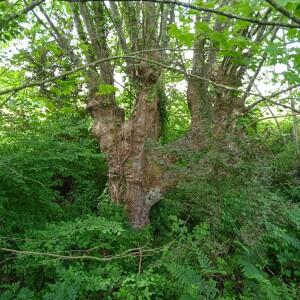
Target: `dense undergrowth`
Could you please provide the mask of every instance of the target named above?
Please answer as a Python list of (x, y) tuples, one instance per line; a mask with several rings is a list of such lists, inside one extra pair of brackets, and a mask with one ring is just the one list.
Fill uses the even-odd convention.
[(44, 299), (50, 300), (93, 299), (244, 299), (300, 299), (300, 216), (299, 163), (294, 146), (289, 142), (291, 129), (288, 122), (283, 123), (280, 131), (267, 124), (258, 126), (250, 132), (250, 137), (240, 143), (238, 159), (231, 154), (209, 151), (200, 156), (190, 154), (178, 168), (193, 168), (193, 172), (151, 210), (151, 225), (141, 231), (133, 231), (128, 224), (123, 209), (111, 203), (107, 192), (105, 159), (99, 152), (97, 146), (88, 133), (90, 124), (86, 118), (66, 114), (25, 126), (23, 130), (7, 129), (1, 138), (0, 149), (0, 218), (0, 299)]

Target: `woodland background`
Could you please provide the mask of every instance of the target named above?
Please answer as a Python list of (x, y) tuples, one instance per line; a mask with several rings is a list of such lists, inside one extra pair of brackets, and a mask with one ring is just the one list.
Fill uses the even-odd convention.
[(300, 6), (297, 0), (205, 1), (49, 1), (0, 1), (0, 299), (36, 300), (109, 299), (221, 299), (300, 299), (300, 193), (299, 128)]

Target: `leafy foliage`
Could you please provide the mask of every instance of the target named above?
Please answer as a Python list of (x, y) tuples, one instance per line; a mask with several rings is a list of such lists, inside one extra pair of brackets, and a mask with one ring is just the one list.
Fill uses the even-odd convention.
[[(1, 273), (1, 299), (96, 299), (100, 297), (104, 299), (221, 299), (295, 299), (299, 296), (300, 264), (298, 253), (300, 246), (300, 211), (297, 190), (298, 175), (295, 171), (295, 152), (289, 144), (279, 149), (277, 143), (271, 143), (260, 130), (257, 136), (264, 139), (265, 146), (258, 145), (233, 164), (232, 156), (213, 152), (190, 154), (177, 166), (183, 170), (194, 168), (189, 177), (170, 193), (152, 210), (152, 226), (138, 232), (130, 229), (123, 209), (111, 203), (105, 187), (105, 166), (103, 157), (95, 152), (94, 143), (87, 135), (89, 125), (88, 120), (65, 113), (59, 117), (51, 118), (29, 126), (23, 131), (11, 131), (1, 142), (2, 163), (19, 173), (2, 167), (1, 213), (2, 217), (1, 247), (20, 250), (23, 255), (1, 252), (1, 259), (4, 263)], [(67, 193), (63, 188), (65, 178), (57, 175), (67, 175), (74, 181)], [(282, 182), (283, 174), (291, 174)], [(103, 168), (99, 174), (99, 165)]]
[[(39, 80), (41, 84), (0, 97), (0, 300), (59, 300), (92, 299), (117, 300), (198, 300), (267, 299), (300, 300), (300, 175), (299, 145), (293, 141), (292, 116), (275, 121), (261, 120), (265, 115), (264, 109), (274, 108), (272, 102), (262, 101), (249, 113), (240, 117), (233, 141), (224, 147), (210, 145), (201, 151), (180, 147), (188, 141), (182, 138), (186, 133), (190, 134), (191, 112), (185, 93), (187, 75), (207, 76), (206, 80), (200, 81), (201, 89), (211, 80), (241, 88), (245, 82), (231, 82), (219, 75), (234, 70), (246, 70), (250, 79), (264, 57), (263, 65), (270, 69), (267, 76), (263, 71), (258, 79), (271, 81), (279, 85), (299, 84), (299, 29), (279, 29), (277, 39), (269, 39), (274, 28), (253, 25), (249, 22), (177, 7), (170, 16), (162, 14), (172, 10), (172, 6), (158, 5), (160, 30), (148, 28), (140, 17), (146, 15), (144, 3), (119, 2), (115, 9), (93, 3), (71, 6), (63, 1), (45, 2), (43, 8), (54, 21), (50, 24), (41, 9), (15, 17), (27, 4), (20, 1), (0, 1), (1, 91)], [(163, 195), (163, 199), (151, 209), (151, 224), (140, 231), (133, 230), (128, 223), (126, 209), (111, 202), (107, 181), (108, 174), (105, 157), (91, 134), (92, 121), (84, 110), (89, 84), (94, 84), (99, 97), (110, 96), (120, 108), (125, 109), (125, 119), (129, 120), (135, 113), (137, 96), (143, 83), (148, 88), (158, 78), (161, 86), (156, 86), (162, 134), (156, 146), (164, 149), (166, 156), (175, 154), (175, 163), (167, 167), (183, 176), (179, 183)], [(266, 1), (219, 1), (195, 0), (195, 5), (251, 18), (290, 22), (277, 11), (270, 9)], [(94, 82), (88, 80), (92, 72), (103, 72), (103, 64), (46, 82), (50, 78), (92, 61), (108, 51), (101, 40), (107, 42), (113, 56), (134, 55), (129, 51), (153, 62), (146, 64), (131, 58), (114, 60), (111, 66), (122, 82), (117, 87), (102, 80)], [(299, 18), (299, 0), (276, 0), (281, 5)], [(225, 91), (209, 84), (206, 90), (212, 96), (211, 109), (217, 108), (216, 96)], [(172, 46), (169, 50), (148, 49), (159, 33), (163, 47)], [(194, 47), (201, 60), (201, 66), (194, 66), (191, 54)], [(167, 66), (169, 70), (160, 70), (159, 64)], [(230, 92), (230, 101), (239, 91)], [(282, 104), (289, 104), (290, 99), (281, 99)], [(195, 110), (210, 111), (200, 105)], [(298, 96), (297, 91), (290, 94), (289, 98)], [(98, 37), (89, 36), (93, 29)], [(249, 104), (258, 99), (249, 97)], [(101, 110), (109, 109), (105, 102)], [(260, 35), (267, 37), (258, 42)], [(282, 71), (274, 68), (283, 65)], [(142, 35), (150, 29), (149, 36)]]

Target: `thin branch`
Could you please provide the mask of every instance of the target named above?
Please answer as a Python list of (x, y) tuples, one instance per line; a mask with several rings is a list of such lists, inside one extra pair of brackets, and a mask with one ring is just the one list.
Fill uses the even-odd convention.
[[(280, 130), (280, 125), (277, 119), (277, 118), (272, 110), (268, 104), (267, 103), (267, 107), (269, 111), (273, 117), (279, 130)], [(261, 96), (262, 94), (258, 87), (254, 84), (253, 84), (256, 89)], [(294, 107), (291, 108), (295, 109)]]
[(276, 97), (280, 95), (290, 91), (296, 88), (300, 87), (300, 84), (296, 84), (291, 86), (290, 86), (287, 88), (283, 90), (276, 92), (274, 92), (273, 95), (272, 93), (270, 97)]
[[(261, 59), (253, 75), (250, 80), (246, 89), (246, 91), (247, 93), (250, 92), (254, 84), (254, 83), (258, 76), (267, 58), (268, 54), (266, 51), (263, 54)], [(269, 42), (273, 42), (277, 35), (278, 29), (279, 28), (275, 28), (275, 29)], [(245, 94), (244, 94), (243, 98), (243, 102), (246, 100), (247, 96), (247, 94)]]
[[(271, 98), (274, 98), (278, 96), (294, 89), (300, 87), (300, 84), (296, 84), (296, 85), (291, 86), (283, 90), (276, 92), (273, 93), (267, 97), (262, 97), (260, 96), (261, 99), (258, 100), (247, 107), (247, 112), (251, 110), (260, 103), (265, 101)], [(253, 93), (248, 93), (251, 94)], [(297, 110), (296, 112), (298, 112)]]
[[(116, 259), (118, 259), (135, 256), (149, 256), (162, 251), (168, 248), (173, 244), (180, 238), (181, 234), (174, 239), (168, 243), (160, 247), (149, 249), (144, 249), (145, 246), (137, 248), (129, 249), (121, 253), (114, 256), (109, 256), (99, 257), (88, 255), (62, 255), (57, 253), (49, 252), (31, 251), (21, 250), (6, 248), (0, 248), (0, 251), (5, 252), (13, 253), (17, 255), (35, 256), (46, 257), (51, 257), (56, 259), (69, 260), (91, 260), (102, 261), (102, 262), (106, 261), (110, 261)], [(150, 253), (147, 255), (143, 255), (143, 253)], [(75, 252), (72, 250), (67, 253)]]
[(142, 249), (143, 248), (139, 247), (139, 263), (138, 272), (140, 275), (142, 268), (142, 256), (143, 254)]
[(102, 258), (94, 256), (86, 255), (75, 256), (71, 255), (61, 255), (53, 253), (44, 252), (30, 251), (23, 251), (14, 249), (4, 248), (0, 248), (0, 251), (14, 253), (20, 255), (34, 256), (51, 257), (61, 259), (73, 260), (77, 259), (84, 260), (90, 260), (105, 261), (109, 261), (116, 257), (104, 257)]
[[(296, 114), (287, 114), (285, 115), (274, 115), (266, 117), (261, 118), (252, 122), (248, 124), (248, 126), (261, 121), (271, 119), (283, 118), (295, 116), (295, 115)], [(299, 113), (297, 114), (296, 115), (299, 115), (300, 113)]]
[(9, 71), (11, 67), (12, 69), (12, 65), (11, 63), (8, 67), (4, 68), (4, 70), (0, 73), (0, 77), (4, 75), (2, 74), (4, 74), (8, 71)]
[[(274, 26), (290, 28), (296, 28), (300, 29), (300, 25), (296, 24), (292, 24), (279, 22), (265, 21), (247, 17), (245, 17), (227, 12), (216, 10), (218, 9), (209, 8), (191, 4), (185, 2), (172, 0), (145, 0), (142, 2), (151, 2), (165, 4), (171, 4), (180, 6), (198, 11), (203, 12), (211, 13), (221, 15), (232, 19), (236, 19), (252, 23), (268, 26)], [(102, 2), (105, 0), (59, 0), (62, 2), (82, 2), (80, 3), (89, 2)], [(130, 1), (128, 0), (115, 0), (113, 1), (121, 2), (125, 2)], [(130, 0), (132, 2), (136, 2), (140, 0), (138, 0)]]
[(11, 21), (16, 19), (25, 14), (26, 14), (32, 10), (36, 7), (45, 2), (47, 0), (40, 0), (35, 2), (34, 2), (30, 4), (22, 10), (14, 14), (10, 15), (6, 17), (4, 17), (3, 24), (0, 28), (0, 31)]
[[(246, 89), (246, 92), (250, 92), (253, 86), (256, 79), (260, 72), (263, 65), (266, 60), (267, 56), (267, 52), (264, 52), (260, 61), (253, 75), (250, 80)], [(243, 99), (243, 101), (245, 101), (248, 95), (246, 94), (244, 94)]]
[(274, 8), (282, 14), (287, 17), (291, 20), (295, 22), (296, 23), (300, 24), (300, 19), (296, 17), (296, 16), (292, 14), (286, 9), (282, 6), (277, 3), (276, 1), (272, 0), (264, 0), (268, 3)]
[(17, 92), (13, 92), (13, 93), (9, 95), (6, 99), (1, 102), (0, 103), (0, 109), (7, 103), (15, 96)]
[(1, 166), (5, 167), (20, 177), (24, 178), (23, 179), (31, 181), (37, 183), (43, 187), (44, 188), (48, 188), (41, 182), (36, 180), (25, 176), (14, 169), (6, 165), (7, 164), (0, 163)]
[(268, 110), (274, 119), (276, 124), (278, 128), (279, 131), (280, 129), (280, 125), (277, 119), (277, 117), (272, 110), (268, 104), (267, 106)]
[[(56, 80), (61, 78), (75, 73), (85, 69), (91, 67), (110, 61), (122, 59), (130, 59), (140, 61), (145, 61), (159, 66), (163, 68), (177, 72), (185, 75), (185, 76), (197, 79), (202, 80), (214, 86), (228, 90), (245, 94), (246, 92), (240, 89), (230, 86), (218, 83), (211, 80), (205, 77), (189, 73), (177, 68), (149, 59), (142, 57), (135, 56), (131, 55), (122, 55), (120, 56), (115, 56), (106, 58), (90, 63), (84, 65), (69, 71), (63, 72), (62, 74), (45, 79), (40, 81), (36, 81), (16, 87), (7, 89), (0, 91), (0, 96), (8, 93), (15, 92), (31, 87), (39, 86)], [(253, 107), (259, 103), (263, 101), (268, 101), (274, 104), (279, 105), (286, 108), (291, 109), (290, 107), (272, 100), (270, 97), (262, 96), (256, 93), (248, 92), (248, 94), (261, 98), (263, 98), (253, 104), (247, 108), (247, 112)], [(294, 86), (284, 91), (287, 91), (296, 87)], [(298, 113), (298, 110), (292, 110)], [(136, 54), (141, 53), (141, 52), (136, 52)]]
[[(275, 105), (283, 107), (283, 108), (291, 110), (291, 111), (296, 113), (300, 113), (300, 111), (295, 109), (290, 106), (283, 104), (277, 101), (275, 101), (267, 97), (261, 96), (260, 95), (258, 96), (262, 98), (262, 101), (266, 101), (271, 103)], [(247, 107), (247, 112), (249, 112), (249, 110)]]

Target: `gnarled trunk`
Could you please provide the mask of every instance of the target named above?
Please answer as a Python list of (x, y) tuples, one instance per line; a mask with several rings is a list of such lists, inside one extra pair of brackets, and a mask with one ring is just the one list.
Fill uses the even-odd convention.
[(109, 173), (109, 185), (111, 196), (113, 201), (124, 204), (129, 214), (131, 223), (134, 228), (141, 228), (149, 222), (149, 212), (151, 207), (159, 200), (161, 195), (160, 188), (160, 174), (158, 169), (154, 167), (148, 152), (147, 146), (152, 140), (156, 140), (160, 134), (160, 119), (158, 107), (159, 100), (157, 90), (157, 80), (154, 82), (144, 82), (138, 93), (136, 106), (132, 117), (127, 121), (124, 120), (124, 114), (122, 110), (111, 104), (105, 104), (105, 98), (98, 95), (93, 95), (89, 101), (88, 108), (92, 111), (94, 118), (94, 133), (99, 140), (101, 149), (107, 154)]

